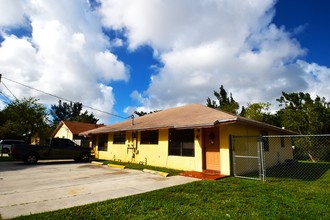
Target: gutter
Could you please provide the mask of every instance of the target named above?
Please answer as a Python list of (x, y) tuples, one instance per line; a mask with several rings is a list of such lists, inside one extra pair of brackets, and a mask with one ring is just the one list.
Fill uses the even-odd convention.
[(165, 126), (144, 127), (140, 127), (136, 126), (137, 127), (132, 126), (119, 129), (113, 129), (105, 131), (99, 131), (94, 133), (93, 131), (88, 133), (84, 132), (80, 133), (79, 136), (86, 136), (91, 135), (108, 133), (112, 132), (127, 131), (140, 131), (149, 130), (168, 129), (172, 129), (170, 128), (178, 129), (197, 128), (211, 127), (217, 124), (215, 121), (214, 123), (202, 124), (197, 124), (191, 125), (193, 124), (187, 125), (183, 125), (177, 126), (173, 125)]
[(214, 122), (214, 125), (218, 124), (233, 123), (234, 123), (238, 121), (238, 117), (230, 119), (228, 119), (218, 120)]
[(265, 123), (250, 119), (247, 119), (243, 117), (236, 117), (236, 118), (220, 120), (218, 120), (215, 122), (215, 126), (217, 124), (224, 124), (235, 123), (235, 122), (239, 123), (252, 125), (270, 129), (273, 130), (283, 133), (288, 134), (297, 134), (297, 133), (292, 131), (283, 129), (276, 126)]
[(245, 124), (253, 125), (262, 127), (266, 128), (283, 133), (288, 134), (296, 134), (298, 133), (288, 130), (272, 125), (265, 123), (249, 119), (239, 117), (238, 116), (237, 121), (242, 123)]

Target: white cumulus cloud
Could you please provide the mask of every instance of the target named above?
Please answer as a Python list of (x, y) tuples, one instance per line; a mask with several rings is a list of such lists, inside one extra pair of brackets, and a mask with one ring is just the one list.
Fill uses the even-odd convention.
[(227, 91), (232, 93), (234, 98), (243, 105), (252, 102), (273, 102), (280, 96), (282, 91), (312, 91), (325, 81), (317, 81), (317, 77), (306, 77), (306, 65), (298, 61), (307, 53), (284, 27), (278, 27), (271, 22), (275, 14), (274, 6), (275, 0), (224, 1), (214, 0), (191, 1), (187, 0), (148, 1), (120, 0), (101, 0), (102, 6), (100, 11), (104, 25), (115, 30), (125, 30), (130, 49), (133, 50), (143, 45), (148, 45), (153, 48), (156, 58), (160, 60), (163, 65), (156, 74), (152, 76), (148, 89), (144, 91), (134, 91), (133, 96), (142, 105), (137, 109), (144, 110), (163, 109), (168, 107), (195, 102), (205, 104), (207, 96), (213, 98), (213, 90), (218, 90), (222, 84)]
[[(109, 50), (110, 44), (108, 37), (102, 32), (102, 25), (98, 14), (91, 10), (87, 1), (81, 0), (74, 1), (58, 0), (10, 1), (0, 1), (1, 9), (8, 9), (8, 13), (0, 13), (0, 25), (3, 41), (0, 47), (0, 71), (3, 75), (3, 80), (17, 98), (33, 96), (40, 98), (45, 104), (57, 104), (57, 99), (35, 91), (10, 81), (6, 81), (7, 78), (46, 92), (71, 100), (81, 102), (86, 105), (107, 112), (112, 112), (114, 103), (114, 92), (109, 83), (116, 81), (127, 81), (130, 76), (125, 64), (121, 61)], [(15, 29), (30, 27), (29, 33), (19, 37), (10, 32), (10, 29)], [(103, 122), (107, 121), (110, 116), (94, 111), (92, 112)], [(6, 89), (0, 88), (10, 97), (11, 95)]]
[[(57, 99), (21, 86), (5, 79), (6, 77), (38, 89), (108, 112), (113, 112), (115, 104), (120, 102), (115, 100), (116, 91), (111, 85), (115, 82), (124, 82), (132, 96), (126, 97), (139, 106), (127, 106), (126, 112), (131, 113), (136, 109), (140, 111), (151, 111), (191, 103), (206, 103), (207, 97), (213, 98), (213, 90), (218, 90), (221, 84), (242, 105), (255, 102), (274, 102), (280, 96), (282, 91), (291, 92), (308, 92), (313, 95), (328, 96), (330, 90), (328, 85), (330, 72), (328, 67), (303, 61), (307, 52), (294, 37), (300, 31), (306, 31), (300, 25), (292, 34), (283, 27), (277, 26), (271, 21), (276, 13), (274, 7), (276, 0), (201, 0), (197, 1), (185, 0), (93, 0), (93, 8), (88, 0), (69, 1), (65, 0), (0, 0), (0, 71), (3, 75), (3, 82), (7, 84), (13, 94), (19, 98), (26, 96), (39, 97), (45, 104), (57, 104)], [(146, 73), (130, 71), (132, 67), (113, 52), (115, 47), (128, 48), (127, 54), (146, 46), (152, 48), (154, 57), (161, 65), (150, 66), (150, 72)], [(151, 74), (148, 82), (143, 82), (145, 90), (139, 91), (135, 83), (129, 80), (140, 78), (132, 74)], [(93, 112), (103, 122), (107, 122), (110, 116)], [(2, 86), (0, 91), (10, 97), (10, 93)], [(20, 28), (24, 31), (17, 34), (16, 30)]]
[(0, 17), (0, 26), (4, 26), (2, 27), (14, 25), (19, 25), (23, 24), (25, 19), (24, 15), (25, 5), (26, 0), (1, 0), (0, 3), (0, 12), (1, 10)]

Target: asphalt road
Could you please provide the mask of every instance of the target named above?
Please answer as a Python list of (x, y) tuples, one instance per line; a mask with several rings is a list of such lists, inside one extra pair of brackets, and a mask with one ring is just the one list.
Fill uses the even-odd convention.
[(77, 206), (110, 199), (142, 193), (172, 186), (196, 181), (198, 179), (180, 176), (165, 177), (143, 172), (138, 170), (122, 169), (115, 168), (87, 163), (75, 163), (71, 161), (41, 161), (36, 165), (26, 165), (21, 162), (0, 162), (0, 218), (6, 219), (29, 214), (55, 210)]

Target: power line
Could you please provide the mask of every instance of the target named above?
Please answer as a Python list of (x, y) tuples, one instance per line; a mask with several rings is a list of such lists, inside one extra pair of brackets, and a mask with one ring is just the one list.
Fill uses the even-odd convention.
[(10, 92), (13, 97), (17, 100), (17, 98), (11, 91), (10, 89), (9, 91), (9, 89), (4, 83), (3, 81), (2, 83), (6, 89)]
[(7, 102), (4, 100), (2, 100), (3, 102), (7, 104), (11, 103), (11, 100), (6, 96), (8, 95), (4, 94), (1, 90), (0, 93), (4, 98), (5, 98), (9, 101)]
[[(39, 92), (56, 98), (60, 100), (63, 100), (68, 102), (77, 103), (73, 101), (56, 95), (46, 92), (24, 84), (13, 80), (3, 76), (2, 77), (3, 78), (7, 80), (20, 85), (28, 88)], [(95, 108), (82, 104), (83, 107), (91, 109), (102, 113), (110, 115), (124, 119), (126, 119), (129, 117), (125, 117), (111, 113), (101, 110)], [(0, 75), (0, 81), (1, 83), (1, 73)], [(8, 89), (7, 86), (6, 88)], [(14, 97), (17, 99), (15, 96)]]
[[(4, 84), (5, 83), (1, 81), (2, 78), (2, 74), (0, 74), (0, 85), (2, 83), (4, 86), (9, 92), (9, 94), (10, 92), (12, 96), (16, 99), (18, 98), (10, 91), (12, 90), (8, 90), (10, 89)], [(0, 92), (3, 94), (5, 93)], [(8, 99), (7, 96), (6, 98)]]

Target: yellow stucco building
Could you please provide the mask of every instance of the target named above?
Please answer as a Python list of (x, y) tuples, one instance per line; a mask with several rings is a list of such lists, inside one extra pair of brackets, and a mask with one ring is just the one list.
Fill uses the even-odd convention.
[[(83, 136), (92, 136), (92, 145), (96, 152), (95, 156), (100, 159), (116, 160), (189, 171), (196, 171), (211, 170), (216, 171), (224, 175), (230, 175), (232, 172), (232, 138), (236, 136), (259, 136), (263, 134), (271, 135), (288, 134), (292, 134), (292, 132), (270, 125), (241, 117), (227, 113), (197, 104), (193, 104), (184, 106), (172, 108), (129, 120), (80, 133)], [(284, 162), (287, 159), (292, 159), (292, 151), (289, 143), (285, 147), (279, 139), (278, 143), (269, 145), (266, 154), (270, 161), (267, 166), (277, 165), (279, 159), (278, 155), (280, 155), (280, 162)], [(236, 149), (237, 152), (246, 150), (245, 148)], [(271, 161), (274, 155), (277, 161)], [(240, 166), (245, 167), (244, 161)]]
[(89, 138), (84, 138), (83, 136), (79, 136), (79, 133), (104, 126), (104, 125), (80, 122), (72, 121), (61, 121), (52, 134), (51, 137), (64, 138), (66, 138), (75, 141), (78, 145), (85, 146), (85, 147), (89, 146)]

